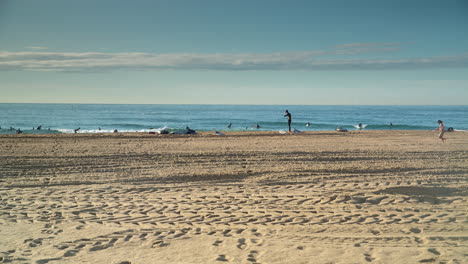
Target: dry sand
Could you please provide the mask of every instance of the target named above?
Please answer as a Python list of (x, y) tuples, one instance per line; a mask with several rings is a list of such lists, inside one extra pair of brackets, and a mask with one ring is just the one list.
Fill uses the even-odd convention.
[(134, 134), (87, 135), (83, 134), (41, 135), (0, 135), (0, 263), (225, 263), (468, 263), (468, 133), (459, 132), (447, 133), (447, 144), (437, 139), (437, 131), (363, 131), (350, 133), (328, 132), (315, 132), (293, 135), (282, 135), (271, 132), (245, 133), (229, 133), (225, 136), (216, 136), (211, 133), (189, 136)]

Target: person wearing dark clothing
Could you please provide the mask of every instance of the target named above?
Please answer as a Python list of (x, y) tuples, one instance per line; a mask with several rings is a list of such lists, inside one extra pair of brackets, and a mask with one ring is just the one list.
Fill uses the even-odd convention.
[(291, 127), (292, 117), (290, 113), (289, 114), (288, 110), (286, 110), (285, 113), (284, 117), (287, 117), (288, 119), (288, 130), (291, 134)]

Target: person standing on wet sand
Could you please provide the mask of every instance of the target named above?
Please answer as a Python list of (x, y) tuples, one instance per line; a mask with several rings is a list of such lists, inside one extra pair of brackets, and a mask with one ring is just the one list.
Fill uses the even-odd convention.
[(289, 114), (288, 110), (285, 110), (285, 115), (283, 116), (288, 118), (288, 132), (291, 133), (291, 127), (292, 117), (290, 113)]
[(445, 140), (447, 139), (443, 137), (444, 135), (444, 125), (442, 120), (438, 120), (439, 128), (438, 126), (439, 133), (439, 137), (442, 141), (443, 142), (447, 141)]

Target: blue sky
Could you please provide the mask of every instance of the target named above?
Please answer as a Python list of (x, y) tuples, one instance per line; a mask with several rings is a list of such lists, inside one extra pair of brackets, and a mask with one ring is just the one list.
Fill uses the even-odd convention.
[(468, 97), (468, 1), (378, 1), (213, 1), (131, 1), (0, 0), (0, 102), (77, 103), (105, 103), (280, 104), (465, 104)]

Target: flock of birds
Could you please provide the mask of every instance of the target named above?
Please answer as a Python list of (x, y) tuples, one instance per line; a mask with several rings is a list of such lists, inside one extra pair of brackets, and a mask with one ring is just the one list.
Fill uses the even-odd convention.
[[(168, 127), (164, 127), (155, 131), (150, 132), (150, 134), (156, 134), (154, 133), (165, 134), (196, 134), (196, 131), (192, 129), (187, 126), (184, 130), (175, 131), (169, 132)], [(353, 126), (357, 128), (355, 129), (361, 130), (366, 128), (367, 124), (364, 124), (360, 123), (356, 125)], [(12, 127), (11, 127), (7, 130), (13, 131), (16, 130), (16, 134), (20, 134), (24, 132), (20, 128), (16, 129)], [(339, 127), (336, 127), (336, 131), (343, 132), (349, 131), (345, 128)], [(42, 130), (42, 125), (37, 126), (39, 127), (33, 127), (33, 130)], [(252, 125), (253, 128), (260, 129), (261, 127), (258, 123), (254, 125)], [(79, 132), (81, 128), (79, 127), (75, 129), (74, 128), (74, 133), (78, 133)], [(224, 135), (224, 134), (216, 130), (215, 134), (218, 135)], [(305, 125), (306, 127), (310, 127), (312, 125), (309, 121)], [(231, 129), (233, 124), (229, 123), (227, 126), (228, 129)], [(294, 133), (298, 133), (302, 131), (300, 131), (296, 129), (294, 129)], [(116, 129), (112, 131), (117, 134), (118, 130)], [(98, 130), (101, 131), (101, 127), (99, 127)], [(248, 130), (248, 126), (244, 128)], [(393, 126), (392, 122), (390, 125)], [(2, 129), (1, 126), (0, 129)], [(50, 128), (47, 129), (50, 130)]]

